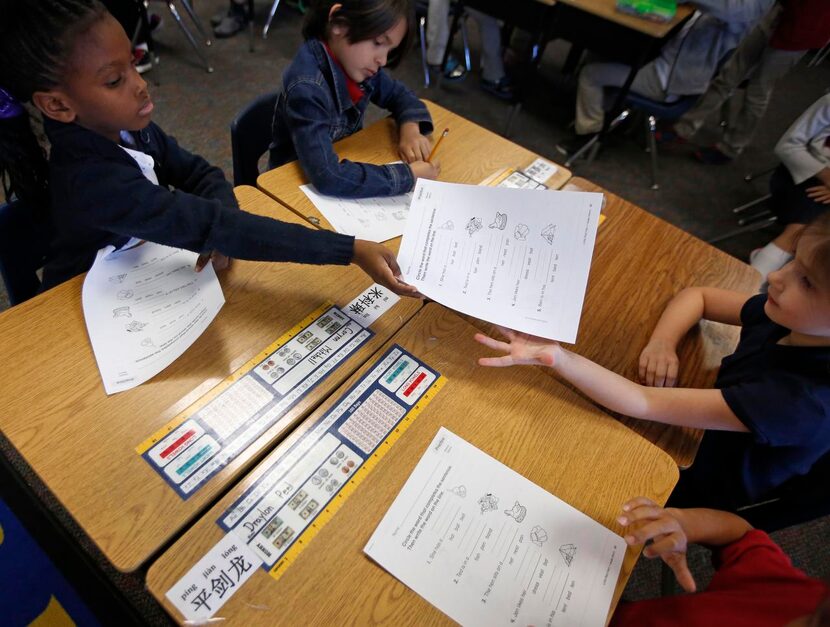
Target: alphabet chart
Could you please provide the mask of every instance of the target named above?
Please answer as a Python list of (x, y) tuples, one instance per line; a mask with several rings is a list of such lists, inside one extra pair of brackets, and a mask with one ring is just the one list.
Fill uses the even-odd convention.
[(451, 184), (421, 179), (416, 186), (398, 258), (405, 280), (419, 289), (422, 294), (457, 311), (537, 336), (569, 342), (576, 340), (603, 196), (597, 193), (545, 191)]
[(606, 619), (626, 549), (622, 538), (449, 431), (441, 428), (365, 547), (364, 552), (378, 564), (455, 621), (465, 625), (603, 626)]

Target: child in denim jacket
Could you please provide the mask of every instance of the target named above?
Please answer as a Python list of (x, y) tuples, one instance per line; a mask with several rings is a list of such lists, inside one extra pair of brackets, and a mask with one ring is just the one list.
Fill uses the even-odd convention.
[[(410, 0), (317, 0), (309, 10), (303, 30), (305, 42), (284, 74), (273, 122), (269, 164), (270, 169), (298, 158), (307, 178), (323, 194), (354, 198), (397, 195), (410, 191), (418, 177), (434, 179), (439, 175), (439, 165), (428, 162), (433, 126), (426, 106), (406, 86), (383, 73), (383, 66), (396, 64), (409, 43), (414, 15)], [(377, 165), (340, 160), (332, 143), (360, 130), (369, 101), (390, 111), (398, 124), (400, 164)]]

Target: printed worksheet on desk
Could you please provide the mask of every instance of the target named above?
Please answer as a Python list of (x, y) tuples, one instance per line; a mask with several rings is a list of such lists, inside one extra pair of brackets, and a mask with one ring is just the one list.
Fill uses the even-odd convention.
[(367, 555), (426, 600), (462, 625), (604, 626), (626, 548), (622, 538), (449, 431), (441, 428), (364, 549)]
[(117, 251), (112, 245), (99, 250), (95, 261), (84, 280), (82, 298), (85, 321), (106, 393), (111, 394), (132, 388), (150, 379), (172, 363), (204, 332), (224, 303), (224, 297), (212, 265), (208, 263), (200, 273), (195, 271), (197, 253), (139, 240), (132, 240)]
[(337, 232), (376, 242), (384, 242), (402, 235), (408, 213), (412, 192), (398, 196), (351, 199), (322, 195), (312, 184), (299, 187), (309, 199), (334, 227)]
[(450, 308), (497, 324), (542, 337), (568, 342), (576, 340), (603, 196), (598, 193), (545, 191), (464, 185), (419, 180), (416, 186), (398, 258), (405, 280), (419, 289), (421, 293)]

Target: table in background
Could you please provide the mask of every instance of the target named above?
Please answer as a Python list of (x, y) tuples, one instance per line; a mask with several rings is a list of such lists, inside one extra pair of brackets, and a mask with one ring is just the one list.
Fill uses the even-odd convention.
[[(489, 351), (473, 340), (475, 329), (450, 311), (434, 303), (424, 306), (391, 341), (437, 371), (448, 380), (401, 436), (282, 575), (278, 582), (260, 568), (216, 614), (231, 624), (246, 625), (301, 621), (306, 624), (449, 624), (448, 618), (365, 556), (361, 551), (441, 425), (614, 531), (623, 532), (616, 520), (623, 501), (641, 494), (663, 504), (678, 478), (677, 466), (670, 457), (563, 386), (554, 383), (536, 368), (491, 369), (478, 367), (475, 360)], [(216, 522), (226, 508), (311, 427), (373, 363), (373, 359), (351, 378), (268, 457), (153, 564), (148, 572), (147, 588), (180, 623), (183, 618), (164, 595), (224, 534)], [(640, 551), (629, 547), (624, 558), (611, 609), (615, 607)]]
[[(5, 436), (116, 568), (126, 572), (136, 569), (205, 508), (397, 331), (423, 304), (416, 299), (403, 299), (371, 326), (375, 334), (187, 500), (183, 500), (136, 452), (134, 448), (328, 300), (344, 306), (372, 283), (356, 266), (308, 266), (235, 261), (220, 277), (226, 303), (201, 337), (176, 361), (146, 383), (112, 396), (106, 396), (87, 334), (81, 303), (82, 275), (0, 314), (0, 348), (5, 365), (0, 392), (4, 404), (0, 425)], [(303, 221), (253, 187), (239, 187), (235, 191), (243, 209), (301, 225)]]
[[(446, 127), (451, 131), (442, 142), (436, 158), (441, 164), (440, 180), (445, 182), (477, 184), (493, 173), (506, 167), (521, 169), (529, 165), (538, 155), (471, 122), (430, 101), (425, 101), (434, 122), (434, 136), (435, 140)], [(298, 187), (309, 182), (297, 160), (258, 176), (257, 184), (260, 189), (311, 223), (329, 230), (336, 230)], [(397, 151), (397, 129), (394, 120), (386, 117), (336, 144), (335, 148), (340, 158), (347, 158), (352, 161), (382, 164), (400, 160)], [(557, 189), (567, 182), (572, 174), (561, 166), (557, 166), (557, 171), (546, 183), (550, 188)]]

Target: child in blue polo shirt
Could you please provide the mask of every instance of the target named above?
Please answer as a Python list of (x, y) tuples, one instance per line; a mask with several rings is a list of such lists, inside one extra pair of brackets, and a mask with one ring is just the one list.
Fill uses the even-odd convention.
[[(479, 359), (481, 366), (547, 365), (592, 399), (616, 412), (647, 420), (707, 430), (694, 465), (683, 473), (669, 503), (677, 507), (700, 506), (731, 510), (759, 500), (775, 488), (805, 473), (830, 450), (830, 213), (825, 213), (803, 230), (792, 261), (768, 276), (769, 293), (752, 295), (712, 288), (686, 288), (668, 304), (640, 357), (640, 379), (647, 385), (638, 385), (552, 342), (504, 329), (507, 341), (498, 341), (478, 333), (475, 339), (491, 348), (504, 352), (504, 356)], [(734, 353), (724, 359), (714, 389), (674, 389), (678, 371), (677, 345), (688, 331), (702, 319), (743, 326), (740, 341)]]
[[(382, 68), (396, 65), (409, 44), (414, 16), (410, 0), (316, 0), (309, 9), (303, 29), (305, 42), (284, 74), (274, 116), (269, 161), (271, 169), (298, 158), (307, 178), (323, 194), (352, 198), (399, 195), (411, 191), (417, 178), (437, 179), (439, 166), (428, 162), (433, 127), (427, 107), (405, 86), (387, 75)], [(370, 102), (390, 111), (398, 125), (400, 157), (404, 163), (379, 165), (340, 160), (332, 143), (362, 129), (365, 112)]]

